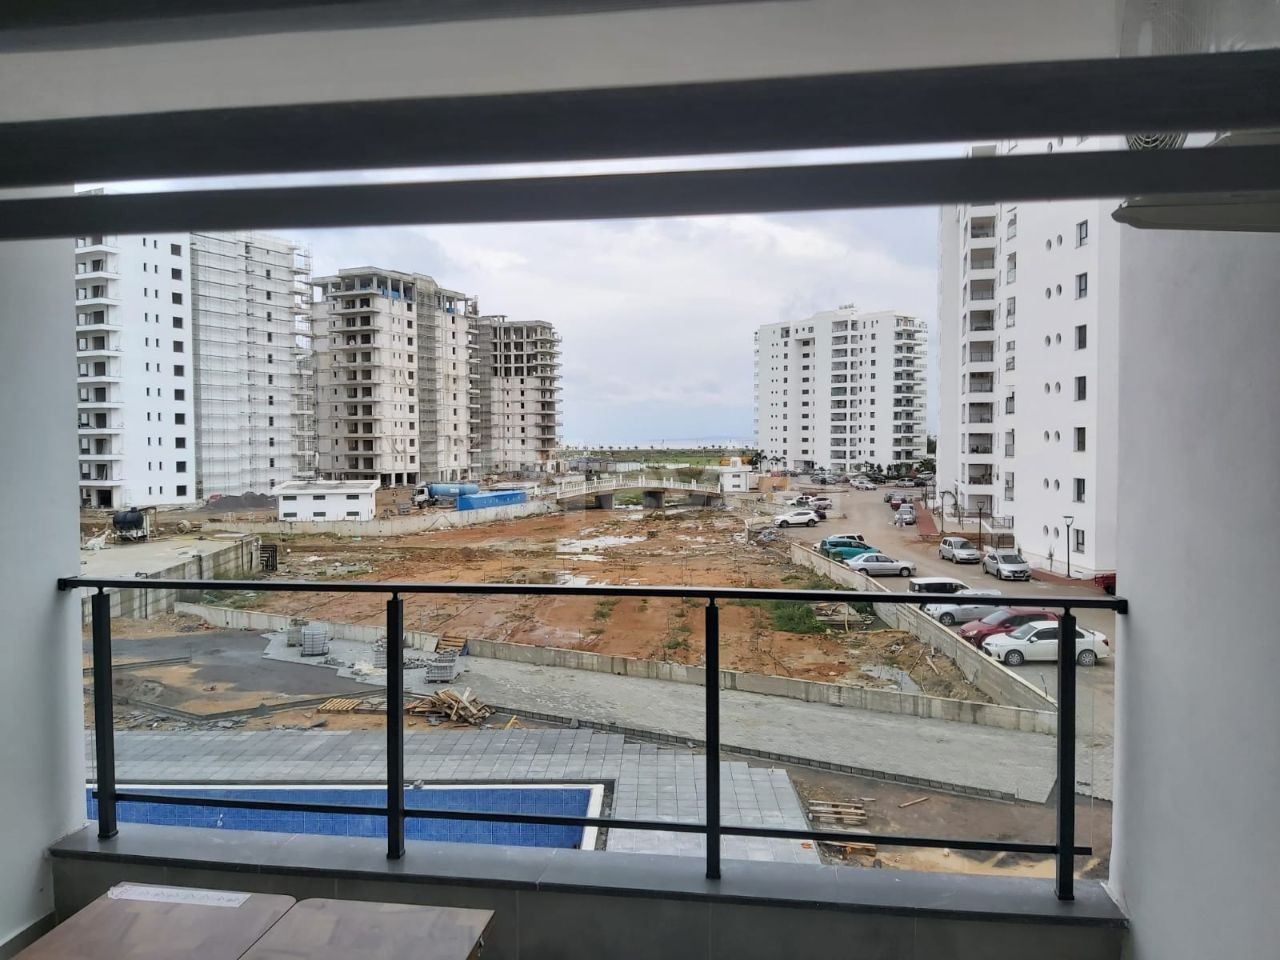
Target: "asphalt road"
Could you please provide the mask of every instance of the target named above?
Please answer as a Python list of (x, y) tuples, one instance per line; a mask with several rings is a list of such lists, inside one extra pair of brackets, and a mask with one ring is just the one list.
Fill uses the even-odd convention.
[[(832, 534), (851, 533), (861, 534), (867, 542), (895, 559), (909, 559), (917, 564), (917, 576), (943, 576), (959, 579), (976, 588), (998, 589), (1007, 594), (1053, 597), (1070, 596), (1098, 596), (1102, 593), (1091, 584), (1067, 585), (1033, 580), (1029, 582), (999, 581), (982, 571), (981, 564), (957, 564), (938, 558), (936, 545), (922, 543), (914, 527), (893, 527), (891, 509), (882, 499), (889, 486), (875, 491), (857, 491), (832, 485), (804, 491), (832, 497), (835, 509), (828, 511), (829, 519), (813, 528), (797, 527), (784, 531), (787, 538), (813, 544)], [(1112, 657), (1091, 668), (1077, 669), (1078, 730), (1083, 734), (1091, 730), (1099, 743), (1110, 747), (1114, 721), (1114, 670), (1117, 653), (1115, 614), (1108, 610), (1077, 610), (1079, 625), (1102, 632), (1111, 642)], [(1057, 684), (1057, 663), (1038, 662), (1011, 668), (1031, 683), (1055, 695)], [(962, 533), (977, 544), (976, 524), (969, 523)], [(959, 535), (954, 520), (947, 520), (948, 535)]]

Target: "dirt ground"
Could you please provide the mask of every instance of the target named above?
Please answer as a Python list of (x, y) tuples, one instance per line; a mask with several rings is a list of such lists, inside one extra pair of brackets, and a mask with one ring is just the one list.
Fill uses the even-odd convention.
[[(300, 537), (284, 540), (278, 579), (373, 580), (396, 582), (599, 583), (633, 585), (702, 585), (799, 588), (833, 586), (786, 562), (785, 546), (746, 544), (742, 519), (726, 512), (581, 511), (386, 539)], [(693, 600), (408, 595), (405, 602), (406, 627), (462, 639), (482, 638), (697, 665), (704, 661), (702, 602)], [(728, 669), (877, 687), (916, 689), (935, 696), (985, 701), (947, 658), (933, 657), (909, 635), (854, 617), (850, 632), (839, 622), (807, 633), (777, 629), (774, 610), (754, 603), (728, 602), (720, 605), (721, 663)], [(216, 602), (334, 622), (384, 624), (385, 597), (374, 594), (258, 594), (209, 597)]]
[[(862, 801), (869, 818), (862, 829), (871, 833), (992, 839), (1006, 841), (1051, 842), (1055, 826), (1055, 810), (1052, 803), (1009, 802), (954, 795), (907, 785), (826, 772), (798, 766), (785, 767), (802, 801)], [(836, 845), (818, 844), (823, 861), (874, 867), (876, 859), (883, 868), (1007, 876), (1054, 877), (1054, 862), (1051, 856), (932, 848), (880, 846), (875, 855), (845, 854)], [(1091, 798), (1077, 797), (1077, 842), (1093, 847), (1093, 856), (1077, 858), (1077, 877), (1105, 878), (1111, 850), (1111, 804)], [(827, 829), (828, 824), (814, 824), (815, 828)], [(850, 840), (857, 843), (857, 835), (851, 833)]]

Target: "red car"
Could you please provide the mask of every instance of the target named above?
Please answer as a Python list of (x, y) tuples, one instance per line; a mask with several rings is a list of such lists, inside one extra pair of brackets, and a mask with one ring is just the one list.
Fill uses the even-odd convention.
[(1040, 608), (1015, 607), (998, 609), (980, 620), (968, 622), (959, 631), (960, 636), (968, 643), (981, 651), (984, 639), (994, 635), (1008, 633), (1027, 623), (1041, 621), (1056, 621), (1060, 618), (1058, 612)]

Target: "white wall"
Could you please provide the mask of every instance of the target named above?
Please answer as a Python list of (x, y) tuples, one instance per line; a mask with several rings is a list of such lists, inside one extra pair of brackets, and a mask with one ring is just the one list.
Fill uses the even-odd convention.
[(375, 510), (375, 491), (341, 492), (321, 490), (313, 492), (303, 490), (280, 494), (278, 501), (278, 516), (281, 521), (333, 521), (346, 520), (367, 521), (373, 518)]
[[(321, 31), (94, 50), (37, 51), (0, 55), (0, 89), (24, 92), (0, 101), (0, 122), (51, 117), (208, 108), (242, 104), (315, 102), (743, 78), (985, 62), (1008, 62), (1115, 54), (1115, 3), (1062, 4), (1053, 0), (975, 0), (949, 5), (930, 0), (808, 0), (602, 14), (402, 26), (352, 33)], [(377, 50), (377, 56), (360, 58), (359, 70), (332, 69), (351, 60), (353, 50)]]
[(11, 507), (0, 513), (0, 542), (6, 546), (0, 562), (0, 605), (5, 617), (4, 668), (0, 672), (0, 882), (0, 946), (52, 911), (50, 875), (43, 853), (47, 845), (84, 823), (81, 664), (77, 593), (57, 593), (54, 580), (79, 570), (77, 515), (77, 450), (73, 426), (76, 407), (72, 284), (68, 282), (73, 244), (68, 240), (0, 244), (0, 355), (10, 359), (0, 380), (0, 484)]
[[(1118, 590), (1131, 601), (1130, 616), (1118, 618), (1115, 824), (1111, 884), (1132, 916), (1133, 960), (1189, 960), (1207, 957), (1274, 958), (1280, 938), (1280, 914), (1275, 908), (1280, 865), (1280, 828), (1276, 824), (1276, 800), (1280, 795), (1280, 654), (1273, 597), (1280, 575), (1274, 527), (1280, 472), (1280, 236), (1126, 231), (1122, 242), (1119, 475), (1145, 479), (1119, 488)], [(1223, 562), (1191, 563), (1184, 544), (1187, 530), (1207, 531)], [(1206, 488), (1206, 476), (1230, 476), (1227, 499)]]

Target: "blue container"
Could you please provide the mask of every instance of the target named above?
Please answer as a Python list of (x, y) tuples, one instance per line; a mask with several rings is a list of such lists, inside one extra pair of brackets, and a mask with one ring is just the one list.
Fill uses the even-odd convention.
[(521, 490), (506, 490), (502, 491), (491, 491), (459, 496), (457, 500), (457, 507), (458, 511), (480, 509), (515, 504), (525, 503), (527, 499), (526, 491)]

